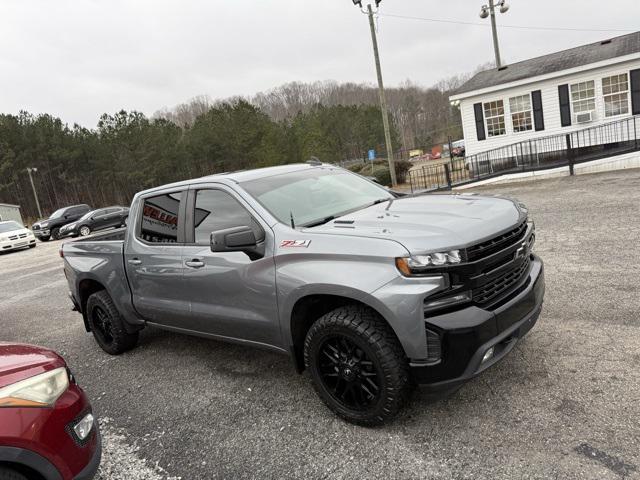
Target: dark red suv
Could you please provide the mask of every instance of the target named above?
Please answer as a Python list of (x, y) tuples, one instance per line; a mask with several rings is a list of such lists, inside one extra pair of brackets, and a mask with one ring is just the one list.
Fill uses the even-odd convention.
[(97, 422), (92, 413), (91, 406), (84, 392), (76, 383), (63, 358), (51, 350), (24, 344), (0, 343), (0, 480), (53, 480), (92, 479), (97, 471), (101, 456), (101, 443)]

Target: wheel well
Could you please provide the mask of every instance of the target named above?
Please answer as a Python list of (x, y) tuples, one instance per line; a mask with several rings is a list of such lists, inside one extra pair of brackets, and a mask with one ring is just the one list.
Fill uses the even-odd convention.
[(92, 294), (105, 289), (105, 287), (100, 283), (94, 280), (88, 279), (81, 281), (79, 285), (79, 299), (81, 311), (84, 321), (86, 330), (90, 331), (88, 324), (87, 317), (86, 308), (87, 300)]
[(38, 472), (27, 466), (22, 464), (11, 462), (0, 462), (0, 466), (19, 473), (26, 477), (30, 480), (45, 480), (43, 476)]
[(337, 308), (347, 305), (361, 305), (374, 311), (382, 318), (385, 319), (375, 309), (355, 299), (341, 296), (320, 294), (321, 295), (310, 295), (302, 298), (297, 301), (293, 308), (291, 316), (291, 332), (293, 347), (294, 359), (296, 370), (300, 373), (305, 369), (304, 365), (303, 352), (305, 337), (314, 322), (319, 318)]

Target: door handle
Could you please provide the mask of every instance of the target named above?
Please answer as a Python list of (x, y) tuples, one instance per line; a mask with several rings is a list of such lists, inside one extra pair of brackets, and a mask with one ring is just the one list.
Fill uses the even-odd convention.
[(192, 268), (199, 268), (204, 267), (205, 263), (198, 259), (194, 259), (190, 261), (185, 261), (185, 265)]
[(128, 260), (128, 262), (131, 265), (141, 265), (142, 263), (142, 261), (140, 259), (135, 258)]

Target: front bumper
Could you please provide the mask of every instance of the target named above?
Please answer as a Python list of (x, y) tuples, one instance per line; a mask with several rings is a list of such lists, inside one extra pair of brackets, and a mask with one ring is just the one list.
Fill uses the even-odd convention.
[(7, 251), (15, 249), (23, 248), (36, 243), (35, 237), (31, 236), (26, 237), (21, 239), (16, 240), (12, 240), (0, 242), (0, 251)]
[[(545, 288), (543, 263), (539, 258), (532, 254), (531, 259), (532, 266), (520, 292), (510, 300), (493, 311), (489, 311), (473, 306), (449, 313), (430, 317), (425, 322), (426, 329), (434, 336), (438, 337), (442, 354), (438, 362), (414, 362), (410, 364), (413, 377), (417, 383), (427, 385), (433, 389), (448, 389), (464, 383), (498, 362), (510, 352), (518, 341), (531, 329), (538, 319), (542, 306)], [(493, 355), (483, 362), (484, 354), (493, 347)]]
[(40, 238), (45, 238), (50, 237), (50, 229), (46, 228), (46, 229), (33, 230), (35, 237)]

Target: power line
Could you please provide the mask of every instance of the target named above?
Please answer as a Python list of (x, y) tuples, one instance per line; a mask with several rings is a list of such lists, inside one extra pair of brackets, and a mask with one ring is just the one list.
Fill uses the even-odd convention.
[[(559, 31), (597, 32), (613, 32), (628, 33), (636, 31), (631, 29), (609, 29), (587, 28), (554, 27), (542, 27), (518, 25), (505, 25), (501, 24), (499, 28), (506, 28), (530, 30)], [(484, 23), (459, 21), (455, 20), (429, 18), (400, 15), (378, 13), (379, 16), (394, 18), (440, 23), (487, 27), (490, 26)]]

